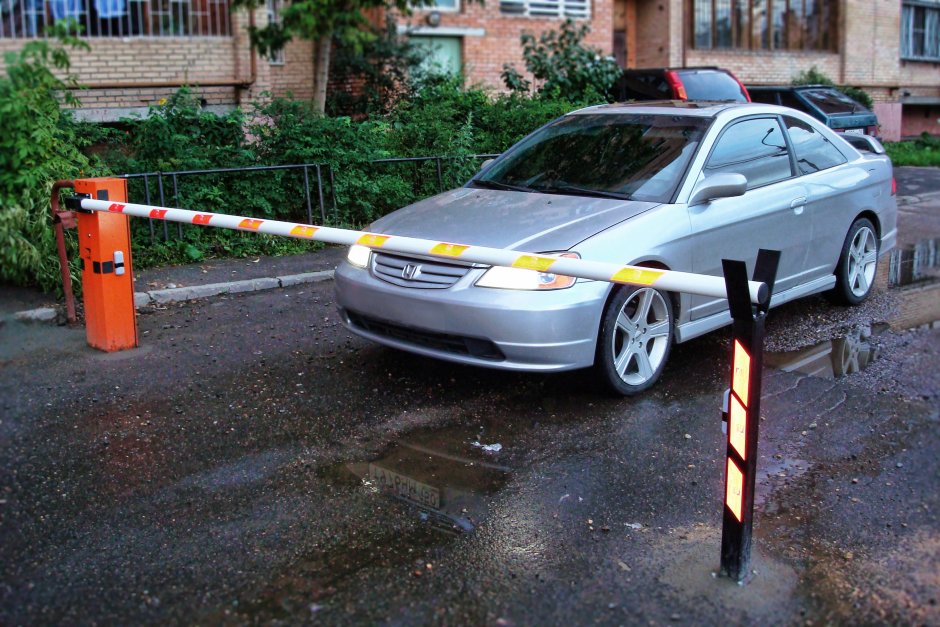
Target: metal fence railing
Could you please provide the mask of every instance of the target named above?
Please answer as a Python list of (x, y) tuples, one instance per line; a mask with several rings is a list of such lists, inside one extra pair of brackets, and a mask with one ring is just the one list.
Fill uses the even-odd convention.
[[(389, 158), (369, 161), (339, 171), (328, 164), (315, 163), (159, 172), (132, 173), (120, 175), (129, 181), (129, 201), (211, 210), (235, 203), (241, 205), (239, 210), (248, 215), (257, 214), (260, 209), (248, 206), (255, 200), (267, 209), (262, 217), (296, 218), (326, 226), (337, 226), (349, 222), (343, 220), (337, 201), (337, 189), (343, 176), (363, 176), (363, 169), (386, 170), (391, 166), (410, 164), (416, 168), (429, 166), (433, 185), (415, 168), (410, 178), (415, 196), (413, 200), (464, 183), (446, 167), (462, 161), (495, 158), (498, 154), (477, 154), (464, 156), (440, 156)], [(208, 177), (217, 191), (206, 191), (205, 187), (187, 189), (184, 183), (199, 177)], [(272, 198), (249, 197), (250, 193), (265, 188), (272, 190)], [(149, 220), (150, 242), (157, 240), (158, 234), (154, 220)], [(162, 239), (172, 239), (168, 222), (162, 221)], [(183, 237), (183, 225), (177, 223), (177, 237)], [(252, 177), (256, 180), (239, 190), (240, 186)], [(217, 194), (224, 187), (226, 198), (219, 198)], [(257, 175), (267, 178), (259, 182)]]

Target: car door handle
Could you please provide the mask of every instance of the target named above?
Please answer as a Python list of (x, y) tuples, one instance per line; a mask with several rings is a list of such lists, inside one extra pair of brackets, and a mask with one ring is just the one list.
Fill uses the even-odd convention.
[(804, 209), (806, 201), (806, 197), (800, 197), (793, 200), (790, 204), (790, 208), (798, 215), (802, 213)]

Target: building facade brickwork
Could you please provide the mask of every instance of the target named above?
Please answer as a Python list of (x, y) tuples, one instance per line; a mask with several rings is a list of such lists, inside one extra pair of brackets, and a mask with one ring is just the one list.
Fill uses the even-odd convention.
[[(828, 26), (833, 37), (825, 50), (774, 50), (725, 47), (696, 48), (693, 34), (694, 0), (588, 0), (571, 6), (585, 14), (591, 29), (586, 42), (605, 55), (615, 54), (626, 67), (652, 67), (714, 65), (731, 69), (745, 84), (762, 85), (789, 83), (796, 74), (814, 67), (838, 83), (863, 88), (884, 112), (891, 106), (901, 106), (899, 134), (911, 136), (925, 131), (940, 136), (940, 62), (902, 59), (903, 0), (834, 0), (834, 18)], [(250, 46), (247, 29), (250, 24), (265, 25), (269, 15), (261, 7), (252, 15), (243, 10), (232, 13), (226, 35), (179, 37), (88, 37), (91, 50), (72, 53), (72, 71), (87, 88), (79, 93), (85, 118), (111, 121), (130, 114), (146, 114), (147, 107), (165, 98), (184, 85), (194, 86), (209, 107), (240, 107), (269, 95), (310, 99), (313, 92), (313, 45), (303, 40), (290, 42), (277, 62), (259, 56)], [(458, 52), (467, 85), (481, 85), (496, 91), (505, 89), (500, 76), (506, 62), (524, 72), (520, 36), (524, 31), (536, 35), (559, 27), (561, 18), (531, 17), (511, 7), (528, 6), (527, 0), (490, 0), (484, 3), (450, 0), (449, 7), (416, 10), (411, 16), (399, 18), (399, 33), (429, 41), (445, 41)], [(0, 38), (0, 53), (20, 47), (24, 39)], [(581, 0), (557, 0), (563, 6)]]

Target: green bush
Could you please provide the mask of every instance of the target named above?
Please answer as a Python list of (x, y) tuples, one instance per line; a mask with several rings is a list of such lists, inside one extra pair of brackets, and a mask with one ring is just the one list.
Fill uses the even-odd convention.
[[(54, 180), (104, 174), (104, 170), (97, 161), (86, 156), (80, 150), (89, 138), (78, 131), (78, 126), (60, 106), (60, 98), (67, 104), (76, 104), (66, 89), (70, 79), (60, 79), (53, 72), (53, 68), (66, 73), (69, 67), (68, 48), (85, 47), (83, 43), (71, 36), (63, 25), (58, 24), (51, 38), (27, 42), (19, 52), (5, 54), (6, 75), (0, 78), (0, 207), (0, 281), (21, 285), (38, 285), (46, 290), (60, 289), (60, 275), (50, 212), (50, 195)], [(78, 275), (74, 241), (71, 237), (69, 243), (73, 277)]]

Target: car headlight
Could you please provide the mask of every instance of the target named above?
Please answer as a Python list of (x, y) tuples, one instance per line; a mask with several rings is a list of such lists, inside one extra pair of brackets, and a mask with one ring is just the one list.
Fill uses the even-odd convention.
[[(476, 282), (475, 286), (482, 287), (523, 290), (550, 290), (569, 288), (576, 282), (576, 278), (547, 272), (539, 272), (534, 270), (497, 266), (493, 266)], [(579, 254), (572, 252), (548, 254), (550, 256), (573, 258), (580, 258)]]
[(368, 267), (371, 254), (371, 249), (365, 246), (354, 244), (349, 249), (347, 255), (347, 261), (352, 265), (361, 268), (366, 268)]

